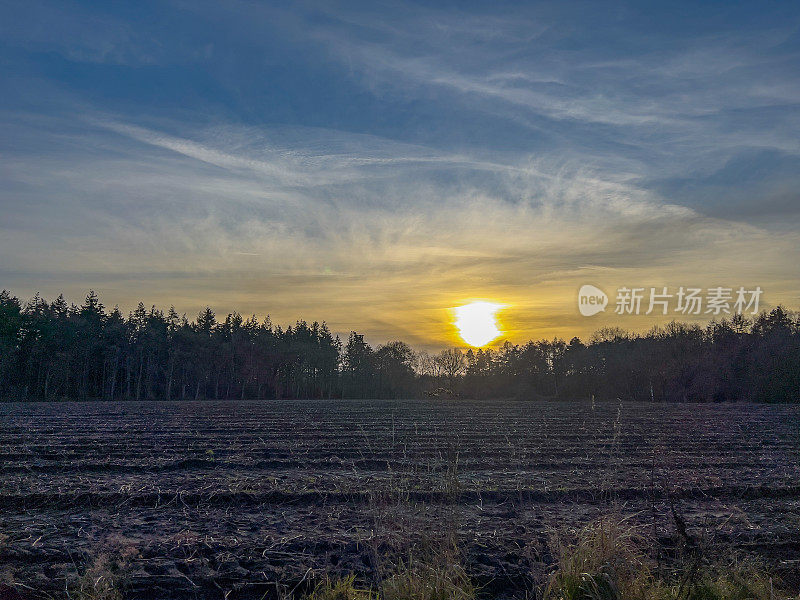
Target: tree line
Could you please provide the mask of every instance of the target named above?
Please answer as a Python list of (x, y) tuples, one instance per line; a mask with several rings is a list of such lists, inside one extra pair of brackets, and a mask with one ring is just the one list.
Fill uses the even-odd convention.
[(108, 312), (93, 291), (81, 305), (68, 304), (62, 296), (49, 303), (38, 295), (24, 303), (5, 290), (0, 293), (0, 400), (92, 399), (141, 400), (159, 399), (394, 398), (429, 396), (492, 398), (616, 399), (656, 401), (733, 401), (796, 402), (800, 397), (800, 317), (780, 307), (748, 319), (739, 315), (703, 326), (673, 322), (640, 335), (617, 329), (601, 329), (586, 344), (579, 339), (533, 341), (520, 345), (507, 342), (497, 349), (461, 350), (453, 347), (434, 355), (413, 351), (405, 342), (395, 341), (373, 348), (355, 331), (343, 342), (323, 323), (299, 321), (284, 329), (267, 319), (245, 318), (234, 312), (220, 319), (207, 307), (192, 322), (171, 308), (167, 312), (141, 304), (126, 316), (116, 307)]

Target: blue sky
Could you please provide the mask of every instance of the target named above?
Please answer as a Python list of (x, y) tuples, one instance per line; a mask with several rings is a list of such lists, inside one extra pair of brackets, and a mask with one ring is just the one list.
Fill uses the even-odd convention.
[(422, 346), (449, 343), (445, 309), (473, 297), (508, 303), (509, 336), (514, 340), (585, 333), (604, 324), (646, 327), (647, 321), (616, 323), (610, 314), (589, 322), (577, 315), (572, 299), (579, 285), (762, 285), (767, 303), (798, 307), (800, 198), (800, 6), (792, 2), (614, 3), (274, 3), (234, 2), (84, 3), (27, 1), (0, 5), (0, 284), (23, 296), (64, 292), (77, 301), (91, 286), (107, 303), (129, 308), (140, 300), (192, 313), (208, 303), (220, 312), (270, 313), (274, 320), (326, 319), (336, 331), (363, 330), (375, 341), (402, 338)]

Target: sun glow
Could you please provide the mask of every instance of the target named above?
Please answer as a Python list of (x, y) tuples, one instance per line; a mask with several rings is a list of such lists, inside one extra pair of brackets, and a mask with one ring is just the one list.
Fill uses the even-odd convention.
[(468, 344), (475, 347), (483, 347), (501, 335), (496, 316), (496, 312), (505, 306), (504, 305), (481, 301), (477, 301), (455, 308), (455, 325), (459, 332), (461, 338)]

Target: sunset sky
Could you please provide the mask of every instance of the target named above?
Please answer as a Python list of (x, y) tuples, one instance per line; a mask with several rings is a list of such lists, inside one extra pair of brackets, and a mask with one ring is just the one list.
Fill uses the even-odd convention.
[(93, 288), (106, 305), (129, 310), (140, 301), (194, 316), (207, 303), (222, 315), (235, 309), (286, 325), (299, 318), (323, 321), (342, 335), (355, 328), (376, 344), (399, 338), (417, 347), (438, 348), (455, 343), (451, 308), (475, 299), (500, 304), (505, 340), (587, 336), (598, 327), (617, 325), (642, 331), (663, 318), (605, 313), (583, 318), (575, 300), (581, 284), (594, 284), (612, 295), (619, 286), (762, 287), (762, 306), (800, 307), (800, 4), (792, 2), (596, 3), (328, 3), (186, 2), (84, 3), (25, 1), (0, 5), (0, 286), (25, 299), (39, 291), (49, 299), (62, 292), (77, 303)]

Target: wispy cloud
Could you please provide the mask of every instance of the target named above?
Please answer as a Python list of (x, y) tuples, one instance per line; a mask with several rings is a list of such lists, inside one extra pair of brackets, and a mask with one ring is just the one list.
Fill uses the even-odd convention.
[[(424, 319), (460, 299), (491, 294), (510, 300), (521, 309), (542, 302), (552, 294), (569, 294), (569, 286), (578, 284), (575, 267), (589, 268), (596, 280), (635, 278), (648, 283), (672, 270), (691, 278), (702, 265), (714, 262), (716, 273), (744, 273), (755, 256), (772, 264), (788, 263), (787, 253), (797, 236), (771, 237), (758, 228), (709, 219), (688, 208), (670, 204), (625, 180), (606, 179), (597, 173), (541, 161), (533, 168), (495, 168), (490, 182), (458, 177), (470, 160), (423, 153), (437, 168), (421, 172), (415, 162), (397, 162), (381, 177), (372, 177), (373, 161), (354, 152), (355, 139), (345, 143), (351, 150), (344, 161), (335, 161), (316, 144), (316, 160), (285, 160), (295, 151), (274, 145), (253, 155), (230, 148), (237, 129), (214, 128), (223, 147), (210, 146), (208, 131), (182, 137), (103, 121), (94, 143), (108, 145), (122, 133), (128, 145), (114, 142), (115, 156), (99, 160), (94, 152), (71, 157), (68, 170), (35, 157), (36, 179), (16, 180), (15, 174), (26, 172), (22, 158), (3, 176), (32, 197), (56, 195), (71, 211), (40, 215), (36, 229), (59, 230), (54, 254), (37, 252), (47, 241), (19, 228), (3, 232), (0, 249), (14, 269), (5, 273), (8, 280), (45, 282), (52, 294), (67, 283), (77, 289), (102, 282), (114, 292), (107, 302), (128, 302), (146, 289), (148, 302), (170, 302), (196, 292), (181, 308), (192, 312), (208, 301), (222, 309), (271, 314), (280, 322), (299, 316), (328, 319), (340, 332), (361, 327), (380, 339), (401, 331), (418, 344), (446, 343), (441, 321)], [(49, 133), (29, 131), (27, 135), (47, 143)], [(518, 322), (518, 335), (535, 335)]]

